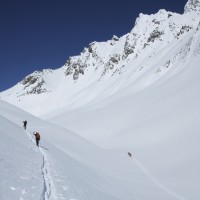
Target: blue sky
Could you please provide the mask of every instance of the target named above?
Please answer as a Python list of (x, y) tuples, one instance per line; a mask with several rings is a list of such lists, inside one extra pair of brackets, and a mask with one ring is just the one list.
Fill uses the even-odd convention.
[(182, 13), (187, 0), (99, 0), (14, 0), (1, 0), (0, 5), (0, 71), (0, 91), (6, 90), (20, 81), (26, 76), (34, 71), (49, 68), (53, 69), (58, 68), (65, 64), (69, 56), (79, 55), (83, 48), (88, 46), (88, 44), (94, 41), (105, 41), (111, 39), (113, 35), (121, 36), (129, 32), (133, 27), (136, 19), (140, 13), (149, 14), (154, 14), (160, 9), (164, 9), (175, 12)]

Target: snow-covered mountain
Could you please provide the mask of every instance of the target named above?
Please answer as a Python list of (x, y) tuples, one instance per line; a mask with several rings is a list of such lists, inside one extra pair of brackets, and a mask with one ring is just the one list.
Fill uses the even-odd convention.
[[(17, 156), (9, 151), (14, 145), (21, 153), (20, 143), (27, 151), (25, 155), (19, 157), (21, 163), (25, 163), (29, 156), (33, 158), (32, 151), (38, 153), (31, 163), (35, 166), (37, 161), (42, 169), (42, 173), (28, 171), (28, 178), (33, 174), (40, 182), (40, 186), (44, 182), (44, 187), (36, 188), (40, 194), (36, 198), (22, 195), (16, 199), (36, 199), (46, 194), (45, 200), (49, 199), (110, 200), (132, 200), (136, 199), (145, 200), (196, 200), (200, 198), (199, 188), (200, 148), (200, 129), (199, 125), (200, 117), (199, 103), (200, 99), (200, 0), (188, 0), (183, 15), (162, 10), (155, 14), (149, 15), (140, 14), (131, 32), (119, 38), (115, 36), (107, 42), (93, 42), (78, 56), (69, 58), (66, 64), (59, 69), (38, 71), (33, 73), (16, 85), (0, 94), (1, 99), (23, 109), (37, 117), (28, 114), (21, 110), (0, 101), (0, 118), (2, 126), (0, 133), (4, 139), (0, 141), (3, 160)], [(29, 195), (36, 193), (31, 186), (35, 187), (34, 179), (26, 190), (31, 193), (25, 193), (23, 183), (14, 180), (15, 186), (11, 185), (12, 179), (3, 187), (7, 174), (1, 171), (0, 193), (16, 191)], [(31, 139), (31, 133), (37, 129), (43, 134), (43, 147), (50, 150), (41, 149), (37, 150), (32, 145), (28, 146), (26, 139)], [(23, 136), (22, 143), (10, 137), (19, 135), (23, 131), (18, 126), (25, 117), (28, 121), (28, 129)], [(45, 168), (50, 175), (47, 181), (42, 181), (49, 175), (44, 174)], [(9, 148), (4, 145), (5, 141), (11, 141)], [(134, 156), (129, 159), (126, 152), (131, 152)], [(17, 166), (17, 177), (26, 177), (21, 175)], [(13, 160), (10, 165), (15, 166), (17, 161)], [(0, 168), (4, 169), (2, 163), (0, 159)], [(16, 185), (20, 185), (18, 191)]]
[(12, 88), (0, 93), (1, 99), (17, 106), (27, 111), (36, 115), (42, 115), (52, 111), (66, 107), (70, 109), (79, 105), (84, 105), (88, 103), (99, 101), (99, 98), (103, 99), (114, 93), (119, 92), (129, 85), (133, 86), (133, 92), (149, 87), (153, 84), (160, 81), (164, 81), (167, 76), (181, 73), (183, 69), (190, 66), (189, 62), (199, 55), (199, 31), (200, 25), (199, 14), (200, 4), (198, 0), (189, 0), (185, 7), (184, 15), (161, 10), (157, 13), (153, 15), (148, 15), (140, 14), (135, 23), (135, 25), (131, 32), (119, 38), (115, 35), (111, 40), (104, 42), (94, 42), (90, 44), (88, 48), (84, 48), (80, 55), (69, 58), (66, 64), (60, 68), (55, 70), (48, 69), (34, 72)]

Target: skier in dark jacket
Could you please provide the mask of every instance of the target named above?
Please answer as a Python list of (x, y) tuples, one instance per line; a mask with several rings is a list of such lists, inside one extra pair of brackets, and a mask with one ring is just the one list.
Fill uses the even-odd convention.
[(26, 129), (27, 123), (26, 119), (24, 122), (23, 120), (23, 124), (25, 131)]
[(39, 147), (40, 134), (37, 132), (34, 133), (36, 141), (36, 145)]
[(128, 153), (128, 156), (131, 157), (132, 157), (132, 155), (129, 151)]

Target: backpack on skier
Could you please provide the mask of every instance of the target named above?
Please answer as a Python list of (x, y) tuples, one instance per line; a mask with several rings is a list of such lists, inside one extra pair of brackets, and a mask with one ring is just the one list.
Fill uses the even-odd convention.
[(40, 140), (40, 135), (37, 131), (34, 135), (35, 135), (36, 140)]

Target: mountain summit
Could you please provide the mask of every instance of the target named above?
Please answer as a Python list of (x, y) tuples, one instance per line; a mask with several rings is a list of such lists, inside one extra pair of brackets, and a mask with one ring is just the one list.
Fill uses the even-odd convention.
[(188, 0), (187, 4), (186, 5), (184, 11), (185, 9), (185, 13), (190, 12), (197, 12), (195, 13), (200, 14), (200, 1), (198, 0)]

